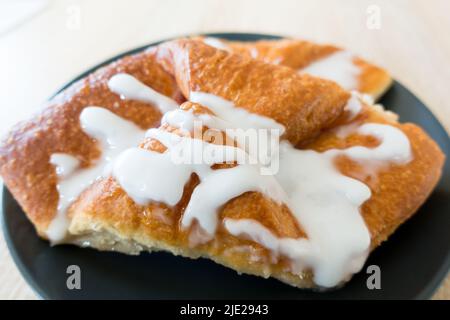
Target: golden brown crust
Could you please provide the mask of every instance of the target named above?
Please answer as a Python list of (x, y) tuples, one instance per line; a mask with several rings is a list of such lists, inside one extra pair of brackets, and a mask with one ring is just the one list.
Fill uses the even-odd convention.
[(306, 67), (310, 64), (340, 50), (339, 48), (332, 45), (321, 45), (308, 41), (300, 40), (282, 39), (280, 40), (263, 40), (252, 42), (224, 41), (231, 51), (256, 59), (271, 63), (282, 65), (298, 70)]
[(354, 63), (360, 68), (361, 72), (359, 76), (359, 84), (358, 91), (369, 95), (376, 101), (387, 91), (392, 84), (393, 80), (387, 71), (364, 60), (359, 58), (355, 58)]
[(183, 39), (162, 44), (155, 48), (158, 59), (170, 73), (174, 74), (181, 89), (187, 98), (191, 92), (199, 91), (216, 95), (232, 102), (237, 106), (244, 108), (251, 112), (271, 118), (284, 125), (286, 129), (285, 138), (294, 144), (317, 135), (324, 128), (330, 125), (341, 113), (350, 95), (333, 82), (299, 74), (290, 68), (269, 64), (214, 48), (207, 45), (200, 41)]
[(22, 207), (41, 235), (55, 214), (58, 200), (58, 194), (56, 188), (57, 179), (54, 168), (49, 162), (50, 155), (57, 152), (66, 153), (76, 156), (81, 162), (82, 166), (87, 166), (100, 155), (94, 141), (83, 132), (79, 124), (79, 115), (84, 107), (91, 106), (99, 106), (109, 109), (123, 118), (131, 120), (143, 128), (148, 128), (159, 124), (161, 115), (158, 109), (142, 102), (121, 99), (107, 88), (107, 80), (115, 73), (126, 72), (134, 76), (157, 91), (181, 101), (181, 97), (173, 78), (156, 63), (152, 54), (148, 52), (123, 58), (77, 82), (44, 105), (40, 113), (29, 120), (17, 124), (3, 140), (0, 145), (0, 172), (8, 188)]
[[(307, 67), (308, 65), (342, 49), (332, 45), (319, 44), (304, 40), (282, 39), (280, 40), (263, 40), (252, 42), (245, 42), (221, 40), (226, 47), (232, 52), (256, 59), (271, 63), (283, 65), (298, 70)], [(389, 88), (392, 82), (392, 78), (387, 71), (380, 67), (370, 63), (362, 58), (356, 57), (353, 62), (360, 68), (359, 82), (357, 90), (362, 93), (368, 94), (376, 100)]]

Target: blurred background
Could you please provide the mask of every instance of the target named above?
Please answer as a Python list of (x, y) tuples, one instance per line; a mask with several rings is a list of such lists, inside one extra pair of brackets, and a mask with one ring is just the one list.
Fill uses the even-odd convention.
[[(450, 1), (442, 0), (210, 0), (0, 0), (0, 134), (4, 133), (11, 125), (35, 112), (39, 105), (65, 83), (92, 66), (121, 52), (167, 38), (209, 32), (251, 32), (283, 35), (339, 45), (387, 69), (395, 79), (404, 84), (428, 106), (450, 132), (450, 105), (448, 98), (450, 79), (450, 18)], [(36, 299), (35, 295), (27, 286), (12, 262), (3, 240), (0, 236), (0, 299)], [(450, 279), (448, 278), (434, 298), (450, 299)]]

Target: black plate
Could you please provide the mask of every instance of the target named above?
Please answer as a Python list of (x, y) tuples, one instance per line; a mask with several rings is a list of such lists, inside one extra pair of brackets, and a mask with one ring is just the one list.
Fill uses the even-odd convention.
[[(38, 238), (33, 227), (7, 189), (3, 193), (4, 234), (14, 260), (25, 278), (40, 297), (52, 299), (129, 298), (147, 299), (198, 298), (253, 298), (276, 299), (391, 299), (395, 298), (410, 299), (420, 299), (429, 298), (445, 276), (450, 265), (450, 164), (447, 158), (442, 179), (436, 189), (417, 215), (402, 225), (389, 241), (373, 252), (365, 266), (375, 264), (381, 267), (381, 290), (368, 290), (366, 285), (367, 275), (364, 270), (358, 274), (343, 288), (323, 293), (296, 289), (275, 280), (245, 275), (238, 276), (234, 271), (204, 259), (192, 260), (174, 256), (164, 252), (131, 256), (111, 252), (100, 252), (68, 245), (52, 247), (45, 241)], [(424, 105), (397, 81), (380, 102), (400, 115), (401, 121), (417, 123), (434, 138), (449, 158), (450, 152), (450, 139), (443, 127)], [(74, 264), (81, 267), (81, 290), (70, 290), (66, 289), (67, 267)], [(212, 34), (218, 37), (235, 40), (256, 40), (278, 37), (258, 34)], [(119, 55), (89, 70), (71, 83), (100, 67), (124, 55), (141, 51), (143, 47)]]

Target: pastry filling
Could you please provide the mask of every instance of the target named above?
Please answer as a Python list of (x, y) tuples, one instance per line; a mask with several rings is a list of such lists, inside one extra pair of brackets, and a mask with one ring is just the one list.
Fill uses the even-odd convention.
[[(98, 141), (103, 156), (88, 168), (79, 168), (77, 159), (70, 155), (53, 154), (50, 162), (55, 165), (59, 180), (57, 188), (59, 193), (58, 213), (47, 231), (49, 239), (54, 242), (63, 241), (69, 222), (65, 213), (72, 202), (96, 179), (112, 175), (131, 198), (143, 206), (155, 200), (174, 207), (183, 196), (183, 189), (193, 173), (198, 175), (200, 182), (194, 189), (180, 223), (181, 228), (188, 229), (195, 220), (204, 233), (193, 245), (207, 242), (213, 239), (219, 223), (219, 213), (222, 206), (230, 200), (249, 191), (259, 192), (278, 203), (286, 205), (306, 233), (307, 238), (279, 238), (258, 221), (250, 219), (225, 219), (222, 224), (231, 235), (255, 241), (278, 256), (289, 258), (292, 273), (299, 274), (308, 269), (313, 271), (315, 284), (325, 287), (333, 287), (361, 269), (369, 252), (370, 244), (369, 231), (360, 213), (360, 206), (372, 196), (369, 187), (360, 181), (344, 175), (334, 165), (336, 157), (345, 156), (359, 163), (371, 172), (386, 164), (405, 164), (412, 160), (411, 146), (405, 134), (394, 126), (370, 122), (354, 128), (358, 134), (372, 136), (380, 142), (375, 148), (356, 146), (345, 149), (333, 149), (322, 152), (298, 149), (286, 141), (278, 141), (285, 128), (272, 119), (248, 112), (217, 96), (200, 92), (192, 92), (189, 100), (207, 107), (213, 114), (200, 114), (180, 109), (174, 101), (156, 92), (129, 75), (119, 74), (112, 77), (109, 82), (110, 89), (125, 99), (135, 99), (149, 102), (159, 107), (164, 114), (161, 123), (179, 129), (184, 135), (172, 133), (163, 127), (145, 132), (129, 122), (100, 107), (85, 107), (80, 117), (81, 126), (86, 133)], [(226, 144), (210, 143), (191, 135), (197, 125), (224, 132), (236, 143)], [(238, 133), (249, 129), (264, 130), (267, 134), (257, 136), (256, 142), (260, 150), (254, 150)], [(162, 153), (136, 147), (145, 137), (159, 141), (167, 150)], [(361, 109), (360, 100), (353, 95), (346, 105), (351, 117), (355, 117)], [(227, 168), (213, 169), (214, 164), (234, 164)], [(347, 56), (328, 58), (343, 64)]]

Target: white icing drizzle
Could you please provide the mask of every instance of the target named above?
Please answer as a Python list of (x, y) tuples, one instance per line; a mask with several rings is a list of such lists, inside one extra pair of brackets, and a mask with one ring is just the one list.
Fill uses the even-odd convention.
[(210, 166), (217, 163), (233, 163), (244, 164), (248, 160), (247, 155), (244, 150), (230, 146), (224, 145), (219, 145), (208, 143), (198, 139), (192, 139), (189, 137), (181, 137), (175, 134), (157, 129), (149, 129), (146, 134), (146, 138), (152, 138), (158, 140), (168, 148), (171, 156), (171, 161), (177, 164), (194, 165), (197, 167), (196, 171), (204, 165)]
[(139, 148), (131, 148), (122, 153), (117, 159), (113, 168), (113, 175), (130, 197), (138, 204), (145, 205), (152, 201), (164, 202), (172, 207), (179, 202), (182, 196), (184, 187), (190, 177), (192, 172), (188, 166), (174, 163), (171, 158), (169, 153), (160, 153)]
[[(259, 55), (259, 52), (257, 48), (255, 47), (253, 48), (251, 48), (250, 51), (250, 55), (253, 59), (257, 59)], [(277, 61), (275, 61), (274, 64), (279, 64), (275, 62)]]
[[(60, 179), (58, 186), (60, 197), (57, 216), (48, 230), (50, 239), (57, 239), (58, 231), (67, 230), (59, 226), (70, 203), (96, 178), (111, 173), (127, 193), (139, 204), (146, 204), (152, 201), (160, 201), (172, 206), (178, 203), (182, 196), (184, 187), (193, 173), (199, 175), (200, 183), (195, 188), (182, 218), (181, 228), (189, 228), (194, 220), (198, 222), (201, 242), (207, 241), (213, 237), (218, 225), (218, 213), (221, 207), (230, 200), (248, 191), (260, 192), (277, 202), (287, 204), (309, 238), (304, 239), (278, 238), (257, 221), (245, 219), (224, 221), (225, 228), (233, 235), (247, 237), (269, 249), (277, 256), (284, 255), (292, 261), (291, 271), (298, 275), (309, 267), (314, 271), (315, 283), (325, 287), (335, 286), (361, 268), (367, 256), (370, 244), (370, 235), (358, 208), (371, 196), (370, 189), (362, 182), (343, 175), (334, 167), (334, 158), (339, 155), (344, 155), (362, 163), (407, 163), (412, 157), (408, 138), (398, 129), (392, 126), (372, 123), (362, 125), (358, 130), (359, 134), (375, 136), (381, 143), (375, 148), (357, 146), (341, 150), (334, 149), (321, 153), (310, 150), (297, 150), (287, 142), (280, 143), (280, 171), (274, 176), (264, 176), (259, 173), (260, 165), (246, 164), (248, 153), (242, 149), (229, 146), (211, 144), (198, 139), (178, 135), (159, 129), (150, 129), (145, 135), (163, 143), (168, 149), (163, 153), (136, 148), (144, 134), (139, 128), (104, 109), (93, 107), (84, 109), (80, 119), (84, 131), (98, 140), (102, 151), (102, 156), (93, 167), (76, 170), (78, 162), (68, 155), (54, 154), (51, 160), (57, 168)], [(202, 120), (207, 127), (223, 130), (231, 128), (250, 129), (275, 129), (284, 133), (284, 127), (271, 119), (250, 113), (221, 98), (199, 92), (193, 92), (190, 97), (193, 102), (201, 103), (213, 111), (215, 115), (196, 115), (191, 111), (176, 110), (165, 114), (162, 121), (191, 133), (194, 120)], [(130, 98), (141, 97), (126, 76), (124, 81), (112, 81), (111, 89)], [(235, 161), (239, 164), (233, 168), (213, 170), (212, 164)], [(196, 158), (201, 150), (199, 162), (177, 162), (184, 152)], [(355, 101), (349, 100), (348, 109), (356, 113)], [(106, 170), (113, 161), (112, 171)]]
[(56, 173), (58, 176), (63, 178), (68, 176), (74, 172), (79, 166), (80, 162), (77, 158), (67, 154), (61, 153), (56, 153), (51, 155), (50, 159), (50, 163), (54, 165), (56, 169)]
[(290, 198), (288, 206), (307, 234), (309, 240), (301, 239), (279, 239), (273, 236), (271, 232), (255, 221), (225, 221), (225, 227), (230, 233), (237, 236), (244, 235), (266, 247), (278, 254), (287, 256), (291, 259), (294, 273), (299, 273), (308, 268), (314, 269), (314, 280), (318, 285), (326, 287), (334, 286), (351, 274), (357, 271), (349, 266), (354, 257), (365, 257), (370, 244), (370, 235), (360, 214), (359, 209), (360, 205), (370, 198), (371, 193), (368, 187), (357, 180), (342, 175), (334, 166), (332, 161), (333, 157), (310, 150), (298, 150), (283, 142), (281, 154), (280, 170), (276, 178)]
[[(406, 163), (412, 158), (408, 138), (398, 128), (380, 124), (365, 124), (358, 129), (359, 134), (372, 135), (380, 140), (380, 146), (369, 148), (359, 146), (341, 150), (334, 149), (321, 153), (310, 150), (298, 150), (286, 142), (281, 143), (280, 158), (280, 170), (276, 176), (262, 176), (256, 168), (242, 163), (240, 158), (226, 158), (220, 149), (237, 149), (232, 147), (208, 144), (200, 140), (182, 137), (156, 129), (150, 129), (146, 136), (159, 140), (169, 148), (163, 155), (148, 151), (134, 151), (142, 154), (142, 160), (136, 155), (126, 154), (114, 169), (114, 174), (128, 194), (139, 201), (143, 198), (148, 202), (154, 200), (174, 205), (181, 199), (183, 188), (192, 173), (197, 173), (201, 182), (194, 190), (183, 216), (181, 226), (187, 229), (195, 220), (203, 231), (194, 243), (200, 243), (210, 240), (216, 231), (218, 223), (217, 213), (223, 204), (247, 191), (259, 191), (277, 202), (287, 204), (307, 234), (309, 239), (279, 239), (257, 221), (247, 220), (225, 220), (225, 227), (232, 235), (249, 237), (277, 254), (291, 258), (293, 273), (300, 273), (307, 268), (313, 268), (316, 284), (326, 287), (334, 286), (362, 268), (370, 245), (370, 235), (358, 208), (371, 196), (370, 189), (361, 181), (342, 175), (335, 167), (333, 162), (336, 155), (344, 155), (365, 163), (371, 161)], [(208, 107), (215, 112), (217, 116), (205, 115), (204, 119), (210, 126), (222, 129), (228, 125), (247, 128), (252, 126), (247, 122), (253, 122), (253, 126), (274, 127), (272, 121), (260, 116), (252, 117), (223, 99), (202, 93), (194, 93), (190, 99)], [(206, 145), (212, 146), (218, 156), (201, 164), (194, 165), (173, 163), (169, 156), (177, 148), (183, 152), (194, 153)], [(189, 131), (193, 128), (192, 122), (199, 119), (190, 111), (173, 111), (163, 119), (172, 126), (177, 126)], [(240, 164), (230, 169), (212, 170), (209, 165), (235, 159)], [(357, 96), (353, 95), (347, 104), (354, 117), (362, 107)], [(144, 168), (153, 167), (149, 177), (142, 175)], [(227, 120), (218, 121), (220, 114)], [(171, 178), (161, 183), (170, 174)]]
[(378, 138), (382, 143), (378, 146), (374, 148), (370, 148), (359, 146), (354, 146), (344, 150), (330, 150), (326, 152), (333, 155), (336, 154), (344, 154), (357, 161), (364, 163), (386, 163), (405, 164), (412, 160), (412, 153), (410, 143), (408, 137), (400, 130), (393, 126), (374, 123), (367, 123), (360, 126), (356, 133), (364, 135), (369, 135)]
[(345, 139), (347, 137), (351, 134), (356, 132), (360, 126), (361, 124), (362, 123), (354, 122), (350, 122), (350, 123), (342, 125), (336, 126), (338, 127), (333, 128), (333, 132), (337, 137), (341, 139)]
[(206, 44), (217, 49), (223, 50), (227, 50), (227, 52), (229, 48), (228, 47), (223, 41), (217, 38), (213, 37), (205, 37), (202, 39), (205, 44)]
[(201, 92), (190, 92), (189, 100), (193, 102), (198, 103), (207, 107), (216, 115), (216, 118), (220, 118), (226, 122), (226, 127), (217, 128), (220, 129), (238, 128), (242, 129), (274, 129), (278, 130), (283, 134), (285, 130), (284, 126), (278, 123), (273, 119), (250, 112), (243, 108), (234, 105), (233, 103), (215, 95)]
[(346, 51), (338, 51), (334, 53), (316, 61), (298, 71), (304, 73), (334, 81), (340, 85), (345, 89), (350, 90), (358, 90), (358, 77), (360, 73), (360, 69), (353, 63), (354, 56), (350, 53)]
[(187, 110), (179, 109), (175, 109), (164, 114), (161, 120), (161, 122), (180, 129), (186, 133), (190, 133), (194, 131), (196, 122), (198, 122), (199, 128), (200, 129), (204, 126), (224, 131), (227, 129), (232, 129), (232, 124), (217, 117), (213, 115), (204, 113), (200, 114), (194, 114), (192, 109)]
[(344, 108), (344, 111), (347, 111), (348, 115), (346, 122), (348, 123), (337, 126), (333, 130), (337, 137), (343, 139), (349, 135), (357, 131), (360, 125), (357, 121), (350, 121), (358, 116), (362, 109), (362, 101), (364, 101), (367, 105), (369, 100), (363, 95), (356, 91), (352, 91), (351, 95)]
[[(259, 133), (250, 128), (244, 129), (239, 128), (234, 124), (210, 114), (194, 114), (192, 110), (186, 110), (178, 109), (166, 113), (163, 117), (161, 122), (180, 129), (185, 133), (190, 133), (194, 132), (194, 137), (199, 134), (201, 140), (201, 129), (205, 126), (214, 130), (218, 130), (226, 133), (226, 139), (232, 139), (228, 142), (237, 142), (238, 146), (247, 152), (244, 157), (252, 160), (252, 164), (268, 165), (272, 159), (277, 154), (279, 137), (284, 131), (284, 126), (279, 126), (265, 129), (263, 125), (272, 125), (266, 119), (268, 118), (255, 119), (255, 121), (259, 121), (260, 129), (264, 129)], [(149, 130), (148, 137), (154, 130)], [(270, 172), (269, 168), (265, 168), (266, 172)], [(239, 113), (242, 111), (236, 111)]]
[(334, 149), (321, 153), (310, 150), (299, 150), (284, 142), (281, 147), (280, 158), (280, 170), (276, 177), (290, 199), (288, 204), (292, 212), (308, 235), (308, 242), (303, 239), (279, 239), (259, 223), (251, 220), (225, 220), (225, 227), (231, 234), (245, 236), (278, 254), (288, 256), (293, 262), (293, 272), (300, 272), (306, 268), (313, 268), (315, 281), (319, 286), (332, 287), (361, 269), (364, 263), (370, 244), (370, 234), (359, 212), (360, 206), (371, 197), (370, 189), (362, 182), (343, 175), (334, 167), (333, 160), (336, 155), (342, 154), (358, 161), (374, 160), (402, 164), (408, 163), (412, 157), (409, 139), (398, 129), (388, 125), (370, 123), (362, 125), (358, 132), (365, 135), (372, 135), (380, 139), (381, 143), (377, 148), (368, 148), (359, 146), (341, 150)]
[[(198, 116), (194, 114), (192, 108), (191, 110), (176, 109), (171, 111), (164, 114), (161, 120), (161, 123), (165, 123), (171, 125), (169, 126), (175, 127), (181, 129), (186, 132), (192, 132), (194, 129), (194, 121), (198, 120)], [(206, 121), (207, 114), (202, 114)]]
[[(195, 218), (206, 233), (203, 241), (208, 241), (213, 237), (217, 227), (217, 213), (219, 208), (229, 200), (249, 191), (258, 191), (274, 199), (280, 203), (288, 200), (273, 176), (264, 176), (260, 174), (258, 166), (245, 164), (245, 152), (238, 148), (207, 143), (201, 140), (181, 137), (174, 134), (156, 129), (150, 129), (146, 136), (159, 140), (169, 149), (164, 153), (136, 148), (130, 149), (122, 153), (117, 159), (113, 168), (113, 175), (130, 197), (143, 206), (151, 201), (160, 201), (172, 206), (179, 202), (182, 196), (184, 187), (193, 172), (198, 175), (201, 182), (194, 190), (181, 222), (182, 228), (188, 228)], [(179, 153), (193, 154), (197, 151), (201, 151), (211, 156), (203, 157), (198, 161), (178, 162), (175, 157)], [(211, 164), (231, 162), (235, 161), (241, 165), (228, 169), (211, 170)], [(214, 196), (210, 193), (214, 189)]]
[[(258, 191), (280, 203), (287, 200), (283, 190), (273, 176), (267, 176), (261, 175), (258, 169), (254, 166), (243, 164), (230, 169), (211, 170), (208, 174), (200, 176), (201, 182), (193, 191), (191, 198), (182, 218), (182, 227), (186, 228), (190, 226), (193, 221), (197, 220), (201, 228), (212, 238), (215, 233), (218, 223), (217, 219), (218, 211), (222, 206), (230, 200), (240, 195), (250, 191)], [(211, 195), (211, 190), (214, 190), (214, 195)]]
[(111, 91), (121, 96), (122, 99), (129, 99), (136, 100), (148, 103), (155, 105), (159, 108), (162, 113), (178, 108), (178, 103), (166, 96), (157, 92), (134, 77), (128, 74), (124, 73), (120, 73), (111, 77), (108, 82), (108, 86)]
[[(277, 155), (277, 150), (276, 146), (280, 138), (285, 132), (285, 127), (274, 120), (268, 117), (252, 113), (243, 108), (234, 105), (233, 103), (222, 98), (211, 94), (200, 92), (190, 92), (190, 101), (198, 103), (209, 108), (217, 116), (213, 116), (208, 119), (202, 119), (205, 125), (209, 127), (221, 130), (226, 132), (228, 136), (236, 140), (239, 145), (254, 159), (258, 159), (261, 165), (267, 166), (271, 160)], [(245, 140), (251, 136), (251, 132), (255, 133), (258, 130), (263, 130), (259, 132), (267, 134), (258, 134), (255, 139), (249, 143)], [(252, 149), (253, 146), (258, 146), (257, 150)]]
[[(80, 116), (80, 123), (84, 132), (98, 141), (101, 152), (101, 156), (92, 166), (79, 169), (79, 160), (71, 155), (60, 153), (51, 154), (50, 161), (55, 167), (58, 178), (57, 188), (59, 195), (57, 213), (47, 229), (47, 235), (53, 244), (63, 241), (66, 235), (69, 221), (65, 214), (69, 207), (87, 187), (100, 177), (108, 176), (111, 172), (111, 167), (118, 155), (129, 148), (137, 146), (144, 138), (146, 132), (129, 121), (125, 120), (104, 108), (92, 106), (84, 108)], [(124, 99), (134, 99), (150, 103), (157, 106), (163, 113), (177, 108), (178, 104), (171, 99), (155, 91), (132, 76), (124, 73), (120, 73), (111, 77), (107, 84), (110, 90), (118, 94)]]
[[(195, 188), (182, 219), (182, 227), (188, 228), (195, 219), (204, 232), (199, 243), (209, 240), (215, 232), (218, 224), (217, 213), (220, 207), (231, 199), (249, 191), (259, 191), (278, 202), (287, 204), (308, 235), (308, 239), (279, 239), (259, 223), (251, 220), (225, 220), (225, 227), (232, 234), (238, 236), (246, 236), (268, 248), (276, 254), (289, 257), (292, 261), (292, 271), (299, 274), (307, 268), (313, 268), (316, 284), (326, 287), (334, 286), (361, 268), (367, 256), (370, 243), (370, 235), (360, 214), (359, 208), (371, 195), (370, 189), (362, 182), (343, 175), (334, 167), (333, 160), (339, 154), (345, 155), (359, 161), (376, 161), (406, 163), (411, 159), (411, 151), (408, 139), (398, 128), (380, 124), (365, 124), (357, 131), (361, 134), (372, 135), (382, 141), (376, 148), (354, 147), (342, 150), (331, 150), (321, 153), (310, 150), (297, 150), (286, 142), (282, 143), (280, 155), (280, 170), (275, 178), (268, 179), (244, 164), (230, 169), (211, 170), (206, 166), (200, 170), (196, 167), (190, 167), (189, 173), (196, 172), (202, 182)], [(206, 96), (202, 99), (194, 97), (195, 101), (224, 114), (228, 123), (243, 122), (239, 114), (235, 117), (234, 110), (223, 110), (217, 107), (216, 101), (220, 106), (224, 101)], [(152, 129), (147, 135), (160, 140), (169, 147), (175, 139), (177, 146), (190, 139), (183, 137), (173, 138), (171, 134)], [(171, 118), (170, 125), (193, 129), (185, 123), (195, 119), (191, 112), (185, 112)], [(189, 174), (185, 173), (181, 182), (182, 187), (187, 182)], [(350, 109), (358, 112), (354, 106), (358, 101), (349, 101)], [(158, 170), (157, 176), (153, 180), (158, 181), (164, 173)], [(127, 175), (128, 180), (135, 183), (138, 176), (131, 177)], [(149, 164), (137, 165), (133, 162), (132, 167), (145, 167)], [(223, 109), (234, 107), (227, 104)], [(268, 122), (264, 119), (259, 124)], [(217, 158), (218, 163), (224, 159)]]
[(361, 112), (362, 108), (361, 99), (361, 95), (357, 92), (352, 90), (351, 95), (344, 108), (344, 110), (348, 112), (349, 114), (349, 119), (347, 120), (351, 120), (353, 119)]
[(139, 128), (131, 122), (127, 121), (105, 109), (97, 107), (85, 107), (80, 116), (80, 122), (83, 130), (89, 135), (97, 140), (102, 153), (100, 158), (91, 167), (75, 170), (78, 166), (78, 160), (73, 156), (66, 154), (52, 154), (50, 162), (55, 165), (59, 178), (57, 189), (59, 193), (59, 199), (57, 213), (47, 229), (47, 235), (53, 243), (57, 243), (63, 240), (66, 234), (69, 222), (66, 216), (66, 212), (70, 205), (76, 200), (83, 190), (84, 190), (98, 178), (109, 174), (108, 168), (112, 161), (123, 151), (141, 142), (144, 136), (144, 131)]

